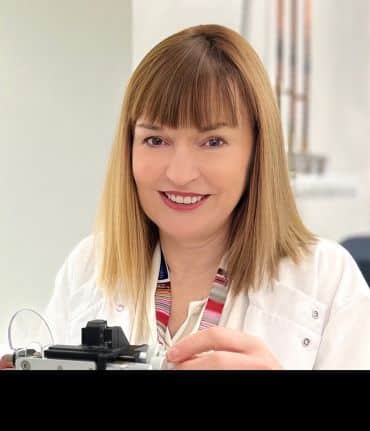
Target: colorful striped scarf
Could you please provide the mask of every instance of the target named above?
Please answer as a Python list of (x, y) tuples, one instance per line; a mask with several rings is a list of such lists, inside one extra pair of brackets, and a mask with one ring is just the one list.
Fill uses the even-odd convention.
[[(157, 328), (157, 336), (159, 344), (165, 344), (164, 342), (171, 311), (171, 284), (169, 276), (169, 271), (164, 257), (161, 250), (161, 261), (155, 297)], [(217, 271), (199, 326), (199, 330), (218, 325), (222, 312), (227, 294), (227, 277), (224, 269), (220, 267)]]

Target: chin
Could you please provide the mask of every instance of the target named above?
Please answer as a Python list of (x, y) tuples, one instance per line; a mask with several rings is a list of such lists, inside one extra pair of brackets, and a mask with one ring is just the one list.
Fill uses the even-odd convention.
[(170, 229), (168, 225), (163, 229), (163, 228), (159, 226), (160, 231), (164, 234), (172, 238), (179, 240), (196, 240), (200, 238), (204, 235), (204, 230), (187, 229), (182, 226), (176, 226)]

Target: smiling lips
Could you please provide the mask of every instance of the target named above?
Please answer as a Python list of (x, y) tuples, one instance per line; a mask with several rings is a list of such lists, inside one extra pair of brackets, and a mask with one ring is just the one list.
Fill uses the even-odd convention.
[(175, 191), (168, 191), (164, 192), (160, 192), (161, 197), (165, 204), (169, 207), (173, 209), (183, 211), (187, 211), (195, 209), (202, 205), (209, 197), (211, 195), (204, 195), (192, 193), (179, 192)]

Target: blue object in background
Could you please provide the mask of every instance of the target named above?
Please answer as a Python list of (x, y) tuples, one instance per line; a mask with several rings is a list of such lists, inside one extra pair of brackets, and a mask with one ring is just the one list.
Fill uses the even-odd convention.
[(360, 269), (368, 285), (370, 286), (370, 236), (358, 236), (348, 238), (342, 241), (341, 244), (352, 256), (356, 262)]

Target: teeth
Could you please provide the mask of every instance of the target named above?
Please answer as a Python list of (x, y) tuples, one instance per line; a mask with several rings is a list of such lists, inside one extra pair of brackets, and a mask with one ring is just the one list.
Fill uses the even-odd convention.
[(177, 203), (186, 204), (193, 204), (200, 201), (203, 197), (204, 196), (192, 196), (194, 197), (186, 196), (187, 197), (172, 195), (174, 194), (169, 194), (165, 193), (168, 198), (172, 201)]

